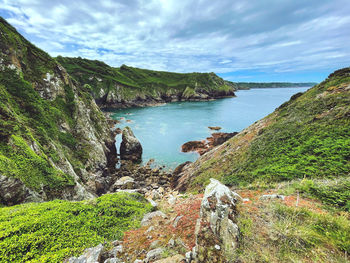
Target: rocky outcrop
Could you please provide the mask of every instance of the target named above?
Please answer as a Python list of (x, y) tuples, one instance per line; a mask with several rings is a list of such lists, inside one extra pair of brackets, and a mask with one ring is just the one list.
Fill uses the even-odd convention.
[(188, 152), (195, 151), (201, 155), (205, 154), (207, 152), (216, 146), (222, 144), (237, 134), (239, 134), (237, 132), (229, 133), (218, 132), (216, 133), (212, 133), (212, 136), (207, 138), (206, 140), (198, 141), (190, 141), (183, 144), (181, 148), (182, 152)]
[(236, 214), (237, 194), (233, 193), (229, 188), (225, 186), (215, 179), (211, 179), (209, 184), (206, 188), (200, 210), (200, 217), (197, 222), (196, 229), (196, 245), (192, 253), (193, 260), (198, 263), (207, 262), (233, 262), (236, 248), (237, 248), (239, 232), (236, 222)]
[(122, 132), (122, 140), (120, 148), (120, 156), (122, 160), (130, 160), (134, 162), (141, 162), (142, 158), (142, 148), (141, 144), (137, 138), (135, 136), (132, 131), (130, 127), (125, 127)]
[(23, 184), (19, 179), (7, 177), (2, 175), (0, 175), (0, 202), (4, 204), (11, 205), (17, 204), (20, 203), (27, 201), (40, 201), (41, 199), (39, 195), (32, 191)]

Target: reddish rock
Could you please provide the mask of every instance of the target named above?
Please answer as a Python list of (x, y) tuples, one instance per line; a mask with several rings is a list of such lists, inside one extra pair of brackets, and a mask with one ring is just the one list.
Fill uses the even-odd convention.
[(208, 128), (211, 130), (219, 130), (222, 128), (218, 126), (209, 126)]
[(186, 152), (195, 151), (202, 155), (210, 150), (216, 146), (217, 146), (223, 143), (237, 134), (239, 133), (235, 132), (231, 133), (226, 133), (218, 132), (212, 134), (212, 137), (208, 137), (207, 140), (199, 141), (190, 141), (182, 145), (182, 152)]

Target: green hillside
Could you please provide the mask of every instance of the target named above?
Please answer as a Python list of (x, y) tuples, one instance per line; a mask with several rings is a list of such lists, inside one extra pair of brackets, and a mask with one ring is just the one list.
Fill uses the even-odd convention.
[(249, 183), (261, 184), (290, 180), (297, 178), (329, 178), (349, 175), (350, 165), (350, 68), (344, 68), (333, 73), (326, 80), (303, 93), (295, 94), (290, 100), (279, 107), (276, 111), (242, 131), (216, 150), (201, 158), (185, 174), (192, 179), (185, 181), (193, 187), (201, 186), (211, 177), (219, 178), (229, 185), (245, 185)]
[[(75, 198), (81, 199), (89, 195), (79, 183), (88, 180), (91, 173), (95, 172), (101, 164), (107, 165), (107, 148), (105, 144), (114, 141), (107, 128), (106, 120), (87, 90), (77, 89), (64, 69), (46, 53), (27, 41), (9, 24), (4, 19), (0, 18), (0, 152), (0, 174), (5, 193), (0, 194), (0, 203), (15, 204), (27, 199), (32, 200), (51, 199), (56, 197)], [(76, 194), (79, 186), (80, 195)]]
[(235, 84), (227, 82), (213, 73), (176, 73), (135, 68), (124, 65), (118, 68), (111, 67), (101, 61), (78, 58), (71, 58), (58, 56), (56, 60), (65, 67), (70, 75), (74, 77), (81, 85), (90, 88), (97, 103), (103, 106), (108, 106), (121, 107), (131, 105), (140, 105), (150, 103), (184, 100), (205, 100), (229, 96), (234, 96)]

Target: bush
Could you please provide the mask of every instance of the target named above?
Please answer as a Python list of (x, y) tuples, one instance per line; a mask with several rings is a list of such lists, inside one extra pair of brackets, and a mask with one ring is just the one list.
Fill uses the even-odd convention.
[(94, 246), (102, 242), (110, 240), (120, 239), (124, 231), (139, 226), (139, 222), (143, 214), (151, 210), (151, 205), (139, 194), (118, 193), (106, 195), (89, 201), (73, 202), (59, 200), (42, 203), (31, 203), (10, 207), (0, 208), (0, 262), (62, 262), (63, 259), (73, 255), (80, 255), (85, 248)]

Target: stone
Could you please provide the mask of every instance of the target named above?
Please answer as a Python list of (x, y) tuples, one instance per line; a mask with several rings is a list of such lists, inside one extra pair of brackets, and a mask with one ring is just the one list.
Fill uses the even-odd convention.
[(148, 262), (157, 260), (161, 258), (164, 251), (164, 248), (160, 247), (149, 251), (146, 256), (146, 260), (144, 261)]
[(170, 195), (168, 199), (168, 201), (169, 205), (174, 206), (176, 203), (177, 198), (172, 195)]
[(160, 240), (157, 240), (153, 241), (150, 245), (150, 249), (152, 249), (156, 248), (160, 245), (161, 241)]
[(266, 194), (268, 195), (263, 195), (258, 199), (263, 200), (279, 199), (284, 200), (285, 198), (285, 196), (284, 195), (272, 194)]
[(155, 201), (151, 199), (147, 199), (151, 205), (154, 209), (158, 207), (157, 201), (156, 203)]
[(210, 179), (210, 184), (206, 187), (200, 210), (200, 217), (197, 222), (195, 236), (196, 234), (196, 242), (194, 262), (227, 262), (234, 257), (235, 251), (237, 247), (239, 232), (237, 224), (235, 222), (236, 212), (237, 194), (233, 192), (227, 187), (214, 179)]
[(178, 216), (174, 219), (173, 226), (175, 229), (177, 227), (178, 223), (183, 216), (184, 215), (179, 215), (181, 216)]
[(145, 215), (144, 216), (141, 222), (141, 226), (146, 226), (150, 225), (153, 218), (158, 217), (166, 218), (166, 216), (163, 212), (159, 211), (155, 211), (155, 212), (148, 213)]
[(155, 261), (154, 263), (180, 263), (185, 262), (185, 257), (183, 255), (179, 254), (178, 254), (176, 255), (175, 255), (171, 257), (166, 258)]
[(219, 130), (222, 128), (218, 126), (209, 126), (208, 128), (211, 130)]
[(104, 263), (123, 263), (122, 260), (121, 260), (117, 258), (109, 258), (105, 260)]
[(102, 244), (99, 244), (98, 246), (86, 249), (82, 255), (77, 258), (76, 257), (72, 257), (65, 261), (67, 263), (93, 263), (100, 262), (102, 253), (103, 253), (104, 248)]
[(0, 175), (0, 203), (10, 206), (10, 205), (14, 205), (27, 201), (42, 201), (41, 197), (37, 194), (33, 192), (22, 183), (23, 182), (16, 178), (7, 177), (2, 175)]
[(114, 189), (131, 189), (133, 188), (135, 184), (135, 180), (132, 177), (128, 176), (123, 176), (114, 183)]
[(141, 144), (137, 138), (135, 136), (132, 131), (130, 127), (126, 126), (122, 131), (122, 140), (120, 148), (120, 156), (122, 160), (130, 160), (137, 163), (141, 162), (142, 158), (142, 148)]

